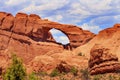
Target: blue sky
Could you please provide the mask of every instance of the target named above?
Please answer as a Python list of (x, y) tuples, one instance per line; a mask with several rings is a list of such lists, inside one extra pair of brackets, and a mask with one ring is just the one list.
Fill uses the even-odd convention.
[(99, 33), (97, 32), (105, 28), (113, 26), (116, 23), (120, 23), (120, 0), (0, 0), (0, 11), (3, 11), (11, 13), (14, 15), (18, 12), (24, 12), (29, 14), (32, 13), (38, 14), (41, 18), (48, 18), (50, 20), (62, 23), (69, 24), (73, 24), (82, 27), (84, 29), (92, 31), (90, 32)]

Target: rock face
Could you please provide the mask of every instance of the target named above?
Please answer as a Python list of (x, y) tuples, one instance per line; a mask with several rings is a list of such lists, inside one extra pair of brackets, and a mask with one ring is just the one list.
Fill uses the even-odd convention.
[(59, 53), (51, 52), (44, 55), (36, 56), (33, 60), (28, 62), (27, 65), (27, 73), (31, 73), (32, 71), (37, 72), (45, 71), (46, 72), (51, 73), (51, 70), (52, 72), (55, 68), (56, 69), (60, 72), (69, 72), (70, 70), (73, 66), (77, 68), (78, 69), (82, 69), (87, 68), (88, 64), (86, 63), (88, 63), (88, 59), (84, 57), (80, 56), (78, 56), (74, 55), (71, 51), (66, 50), (61, 53)]
[[(37, 64), (37, 61), (35, 65), (34, 59), (35, 58), (38, 56), (44, 55), (48, 53), (49, 52), (59, 53), (63, 52), (64, 48), (67, 49), (71, 50), (90, 41), (90, 40), (96, 35), (88, 31), (82, 29), (76, 26), (72, 25), (61, 24), (56, 22), (49, 21), (46, 19), (41, 19), (38, 15), (34, 14), (26, 15), (28, 14), (23, 13), (19, 13), (14, 17), (12, 14), (4, 12), (0, 12), (0, 52), (2, 52), (2, 54), (7, 54), (14, 53), (18, 56), (23, 59), (24, 64), (27, 65), (31, 62), (30, 64), (34, 66)], [(53, 37), (49, 31), (50, 30), (54, 28), (57, 29), (61, 31), (67, 35), (70, 41), (71, 42), (67, 45), (69, 46), (64, 46), (56, 42), (53, 38)], [(7, 63), (10, 59), (5, 57), (5, 56), (0, 55), (0, 59), (2, 59), (2, 61), (0, 63), (0, 68), (4, 68), (3, 66), (4, 62)], [(49, 70), (49, 65), (45, 68)], [(38, 69), (36, 68), (36, 66), (34, 70)], [(33, 62), (34, 64), (32, 64), (32, 60)], [(40, 67), (42, 64), (41, 62)], [(6, 66), (8, 64), (4, 65)], [(53, 64), (52, 62), (51, 64)]]
[(48, 52), (54, 50), (52, 51), (58, 52), (62, 52), (64, 48), (63, 45), (61, 45), (55, 42), (55, 41), (53, 38), (53, 37), (49, 31), (50, 30), (54, 28), (59, 30), (66, 34), (70, 40), (69, 46), (66, 46), (65, 47), (67, 50), (67, 47), (69, 47), (71, 51), (73, 47), (74, 48), (75, 48), (86, 43), (90, 40), (95, 36), (94, 34), (88, 31), (83, 30), (80, 28), (76, 26), (63, 24), (58, 23), (46, 20), (42, 20), (38, 15), (34, 14), (26, 15), (28, 14), (23, 13), (19, 13), (14, 17), (12, 14), (4, 12), (0, 12), (0, 52), (2, 49), (2, 51), (7, 53), (8, 52), (15, 52), (27, 62), (29, 61), (36, 56), (43, 54), (45, 54)]
[(70, 41), (70, 45), (75, 48), (81, 45), (86, 43), (90, 40), (95, 36), (94, 34), (88, 31), (82, 30), (83, 29), (76, 27), (78, 26), (68, 25), (62, 24), (46, 20), (42, 20), (38, 15), (32, 14), (28, 15), (24, 13), (19, 13), (15, 15), (17, 16), (13, 17), (11, 14), (3, 12), (0, 12), (0, 29), (2, 30), (6, 30), (15, 34), (23, 35), (28, 37), (36, 41), (42, 41), (46, 42), (47, 41), (51, 41), (49, 42), (53, 41), (55, 42), (52, 36), (49, 32), (49, 30), (51, 30), (53, 28), (57, 29), (61, 31), (67, 35)]
[(5, 73), (6, 66), (7, 68), (10, 62), (11, 56), (8, 54), (4, 54), (4, 53), (0, 51), (0, 57), (1, 61), (0, 62), (0, 76), (4, 71)]
[(119, 55), (120, 47), (120, 24), (116, 24), (112, 27), (110, 27), (106, 29), (100, 31), (94, 38), (84, 45), (81, 46), (75, 49), (75, 53), (80, 53), (78, 52), (84, 53), (89, 59), (90, 57), (90, 52), (92, 48), (95, 44), (99, 44), (104, 46), (110, 49), (111, 53), (115, 54), (118, 58), (120, 62), (120, 53)]
[(117, 56), (112, 54), (113, 53), (110, 53), (109, 49), (104, 47), (97, 44), (91, 49), (90, 56), (89, 64), (90, 72), (91, 75), (96, 74), (106, 73), (111, 72), (115, 72), (119, 70), (120, 70), (120, 62), (118, 62), (118, 57)]
[(57, 65), (56, 69), (61, 73), (65, 72), (66, 73), (70, 72), (71, 68), (72, 67), (65, 62), (66, 61), (62, 61)]

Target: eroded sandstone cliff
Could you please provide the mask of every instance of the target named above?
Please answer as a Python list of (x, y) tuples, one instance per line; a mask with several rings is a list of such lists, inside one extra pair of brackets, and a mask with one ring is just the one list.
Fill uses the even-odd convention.
[[(38, 15), (34, 14), (26, 15), (28, 14), (23, 13), (19, 13), (14, 17), (12, 14), (4, 12), (0, 12), (0, 46), (0, 50), (7, 50), (14, 51), (21, 55), (22, 57), (25, 54), (29, 54), (31, 57), (34, 53), (36, 55), (40, 54), (44, 54), (54, 49), (56, 51), (61, 51), (63, 50), (63, 46), (55, 42), (55, 39), (54, 41), (53, 37), (49, 31), (50, 29), (55, 28), (59, 30), (60, 30), (67, 35), (70, 40), (70, 46), (73, 48), (75, 48), (86, 43), (92, 39), (95, 35), (92, 33), (88, 31), (82, 30), (82, 29), (77, 27), (77, 26), (62, 24), (55, 22), (50, 21), (41, 19)], [(28, 55), (25, 57), (29, 57)]]
[(55, 22), (50, 21), (41, 19), (38, 15), (32, 14), (28, 15), (24, 13), (20, 13), (16, 14), (16, 16), (15, 17), (8, 13), (2, 12), (0, 12), (0, 28), (1, 30), (5, 30), (15, 34), (22, 35), (22, 36), (26, 36), (36, 41), (45, 41), (43, 42), (49, 41), (53, 41), (54, 43), (54, 40), (52, 36), (49, 32), (49, 30), (51, 30), (53, 28), (57, 29), (61, 31), (67, 35), (70, 41), (70, 45), (75, 48), (81, 45), (86, 43), (92, 39), (95, 35), (94, 34), (90, 32), (77, 27), (78, 26), (70, 25), (62, 24)]
[(116, 24), (112, 27), (110, 27), (100, 31), (94, 38), (84, 45), (81, 46), (76, 49), (75, 52), (76, 53), (80, 52), (84, 54), (89, 58), (90, 58), (90, 52), (92, 48), (95, 44), (99, 44), (103, 46), (108, 47), (112, 53), (116, 55), (120, 61), (120, 53), (119, 55), (120, 47), (120, 24)]
[[(22, 13), (17, 13), (15, 17), (12, 14), (4, 12), (0, 12), (0, 58), (1, 58), (3, 62), (1, 63), (0, 68), (4, 66), (6, 67), (8, 65), (7, 61), (8, 63), (10, 59), (10, 56), (6, 55), (14, 52), (18, 56), (23, 59), (24, 64), (26, 65), (30, 64), (29, 65), (33, 62), (34, 64), (34, 61), (37, 56), (44, 55), (48, 53), (50, 53), (55, 54), (60, 53), (64, 51), (64, 49), (63, 45), (60, 44), (55, 41), (53, 37), (49, 31), (50, 30), (54, 28), (59, 30), (66, 34), (68, 37), (70, 41), (70, 44), (71, 48), (75, 48), (84, 44), (90, 41), (90, 40), (96, 35), (86, 30), (82, 30), (82, 29), (76, 26), (72, 25), (61, 24), (59, 23), (50, 21), (46, 19), (41, 19), (38, 15), (34, 14), (26, 15), (28, 14)], [(34, 68), (34, 66), (29, 66), (32, 67)], [(5, 62), (5, 64), (2, 63)], [(54, 60), (56, 61), (58, 60)], [(57, 62), (53, 62), (55, 63)], [(72, 55), (71, 56), (72, 58)], [(7, 57), (9, 58), (6, 58)], [(2, 59), (3, 58), (5, 59)]]

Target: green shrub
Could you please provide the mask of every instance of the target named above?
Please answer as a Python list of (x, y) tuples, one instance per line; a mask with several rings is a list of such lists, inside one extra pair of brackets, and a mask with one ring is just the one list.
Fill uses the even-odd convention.
[(72, 67), (70, 70), (70, 71), (73, 75), (77, 75), (78, 70), (76, 69), (78, 68)]
[(12, 56), (12, 63), (8, 69), (7, 69), (5, 74), (3, 74), (3, 80), (25, 80), (26, 72), (21, 60), (18, 58), (17, 57), (14, 53)]
[(81, 51), (79, 54), (78, 52), (78, 56), (82, 56), (82, 55)]
[(80, 71), (82, 75), (81, 78), (82, 76), (82, 80), (89, 80), (90, 76), (89, 78), (89, 72), (87, 68), (85, 69), (81, 69)]
[(93, 79), (94, 80), (100, 80), (102, 77), (99, 75), (95, 75)]
[(81, 51), (79, 54), (78, 52), (78, 56), (85, 56)]
[(47, 72), (41, 71), (37, 73), (38, 75), (42, 76), (46, 76), (47, 74)]
[(29, 80), (38, 80), (37, 77), (33, 71), (29, 76)]
[(116, 80), (116, 77), (115, 76), (109, 75), (109, 80)]
[(60, 77), (60, 80), (68, 80), (66, 78), (62, 77)]
[(60, 72), (56, 69), (54, 69), (50, 74), (51, 77), (59, 76), (60, 74)]

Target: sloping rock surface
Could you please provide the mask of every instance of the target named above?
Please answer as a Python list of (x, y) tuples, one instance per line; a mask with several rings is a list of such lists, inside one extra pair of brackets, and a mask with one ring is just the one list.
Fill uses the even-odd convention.
[(120, 48), (120, 24), (115, 24), (114, 26), (103, 30), (98, 33), (99, 34), (94, 37), (94, 38), (84, 45), (81, 46), (75, 49), (74, 52), (77, 53), (81, 52), (82, 53), (86, 55), (84, 56), (88, 56), (86, 57), (90, 58), (90, 52), (93, 47), (95, 44), (99, 44), (105, 47), (109, 48), (109, 49), (111, 52), (112, 53), (117, 56), (120, 61), (120, 52), (119, 54)]

